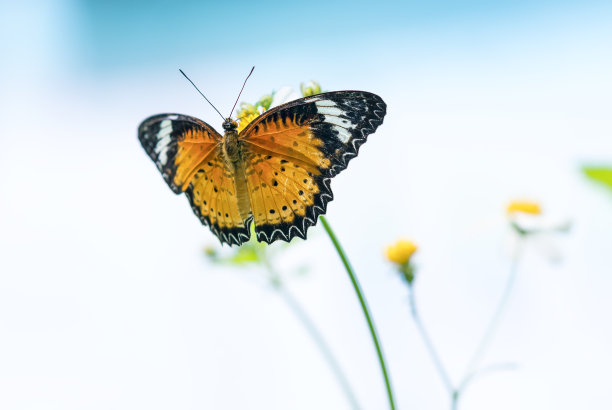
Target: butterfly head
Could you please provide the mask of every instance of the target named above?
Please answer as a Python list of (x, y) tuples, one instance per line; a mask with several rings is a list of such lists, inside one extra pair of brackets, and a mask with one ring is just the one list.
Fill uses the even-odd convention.
[(236, 130), (238, 127), (238, 123), (230, 118), (226, 118), (222, 125), (222, 128), (226, 131)]

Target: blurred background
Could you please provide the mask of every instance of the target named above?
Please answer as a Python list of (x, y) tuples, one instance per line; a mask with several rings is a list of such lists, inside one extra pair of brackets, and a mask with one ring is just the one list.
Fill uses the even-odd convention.
[[(205, 246), (222, 249), (216, 237), (194, 217), (185, 199), (172, 194), (137, 141), (136, 128), (145, 117), (165, 111), (195, 115), (221, 130), (219, 117), (177, 71), (182, 68), (222, 112), (228, 112), (251, 65), (257, 66), (240, 100), (251, 102), (285, 85), (298, 89), (301, 81), (316, 80), (327, 90), (360, 89), (378, 93), (389, 105), (385, 121), (346, 171), (333, 180), (335, 197), (327, 213), (360, 278), (384, 347), (399, 409), (448, 409), (449, 399), (410, 317), (406, 286), (384, 255), (384, 246), (405, 235), (418, 243), (416, 283), (419, 309), (451, 377), (458, 381), (504, 288), (514, 243), (505, 208), (509, 200), (525, 198), (540, 202), (546, 221), (572, 221), (572, 232), (527, 240), (509, 305), (482, 363), (515, 363), (513, 370), (493, 373), (474, 382), (462, 398), (460, 409), (539, 409), (610, 408), (611, 382), (612, 191), (585, 178), (582, 166), (612, 164), (612, 7), (608, 1), (433, 1), (185, 2), (57, 0), (0, 3), (0, 331), (0, 409), (342, 409), (351, 407), (315, 345), (256, 267), (214, 266), (204, 255)], [(274, 266), (327, 339), (364, 409), (386, 409), (386, 396), (371, 339), (346, 273), (320, 225), (309, 230), (309, 238), (280, 251)]]

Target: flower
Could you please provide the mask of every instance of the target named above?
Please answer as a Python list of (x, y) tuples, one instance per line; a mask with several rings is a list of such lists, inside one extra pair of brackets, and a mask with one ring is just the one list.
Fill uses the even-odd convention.
[(509, 215), (519, 212), (535, 215), (539, 215), (542, 213), (541, 208), (539, 203), (531, 201), (525, 200), (514, 200), (509, 203), (506, 210)]
[(414, 280), (414, 268), (410, 262), (412, 256), (418, 249), (417, 245), (409, 239), (398, 239), (395, 243), (390, 245), (385, 249), (385, 253), (388, 260), (396, 264), (399, 271), (410, 286)]
[(242, 102), (239, 109), (237, 113), (237, 117), (238, 127), (237, 131), (239, 132), (243, 130), (246, 126), (261, 114), (259, 109), (254, 105), (247, 103)]
[(393, 244), (386, 247), (385, 253), (388, 260), (399, 265), (407, 264), (412, 256), (418, 249), (417, 245), (410, 240), (406, 239), (400, 239)]

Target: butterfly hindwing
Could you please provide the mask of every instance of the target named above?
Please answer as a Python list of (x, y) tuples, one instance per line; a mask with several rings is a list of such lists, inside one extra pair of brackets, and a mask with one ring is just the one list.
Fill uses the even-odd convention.
[(209, 226), (213, 233), (224, 243), (240, 245), (249, 240), (251, 218), (243, 218), (240, 213), (238, 195), (233, 175), (219, 154), (202, 163), (192, 179), (188, 188), (185, 192), (194, 212), (205, 225)]
[(327, 204), (334, 197), (330, 188), (330, 179), (346, 168), (350, 160), (358, 154), (359, 148), (381, 123), (386, 112), (386, 105), (378, 95), (360, 91), (337, 91), (304, 98), (279, 106), (263, 114), (246, 127), (239, 135), (244, 147), (246, 162), (246, 177), (257, 238), (270, 243), (277, 239), (290, 240), (295, 236), (305, 238), (308, 227), (316, 223), (318, 216), (325, 213)]
[(272, 155), (253, 152), (247, 154), (247, 164), (245, 173), (251, 208), (258, 240), (270, 243), (278, 239), (289, 241), (295, 236), (305, 239), (307, 229), (316, 223), (318, 215), (325, 213), (327, 202), (333, 199), (333, 195), (329, 186), (329, 179), (325, 177), (315, 169), (303, 166), (289, 159)]
[(213, 155), (222, 138), (214, 129), (204, 122), (196, 118), (179, 114), (160, 114), (148, 118), (141, 123), (138, 130), (138, 137), (144, 149), (162, 174), (166, 182), (173, 192), (177, 194), (187, 189), (190, 180), (197, 170), (200, 163), (210, 156)]

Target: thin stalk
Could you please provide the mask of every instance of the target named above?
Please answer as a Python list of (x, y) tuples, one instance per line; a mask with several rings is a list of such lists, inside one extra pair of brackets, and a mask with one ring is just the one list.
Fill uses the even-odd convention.
[(395, 409), (394, 399), (390, 379), (387, 372), (383, 352), (379, 342), (377, 334), (364, 296), (359, 283), (356, 277), (348, 259), (340, 243), (329, 224), (324, 216), (321, 216), (320, 219), (336, 250), (339, 256), (342, 261), (351, 281), (360, 303), (370, 331), (377, 353), (386, 386), (389, 403), (391, 410)]
[(510, 270), (504, 291), (497, 307), (486, 329), (484, 334), (467, 366), (464, 377), (452, 397), (452, 403), (451, 407), (453, 410), (457, 409), (459, 398), (469, 383), (473, 380), (475, 375), (481, 373), (474, 370), (477, 366), (485, 352), (493, 335), (498, 326), (510, 296), (514, 284), (518, 269), (519, 262), (522, 251), (523, 244), (522, 237), (520, 237), (518, 242), (511, 261)]
[(351, 405), (355, 410), (361, 408), (346, 376), (342, 370), (331, 349), (312, 320), (297, 300), (282, 282), (280, 276), (273, 267), (264, 251), (260, 253), (261, 260), (268, 271), (272, 285), (280, 294), (285, 302), (304, 327), (320, 351), (336, 378)]
[(451, 380), (446, 370), (443, 365), (441, 360), (417, 311), (414, 293), (412, 285), (409, 285), (409, 300), (413, 319), (424, 343), (437, 370), (446, 388), (451, 395), (455, 395), (455, 389)]
[(485, 332), (467, 367), (466, 376), (472, 373), (475, 368), (478, 364), (486, 350), (503, 314), (511, 293), (516, 276), (523, 243), (519, 242), (512, 257), (510, 270), (504, 291), (495, 312), (486, 328)]

